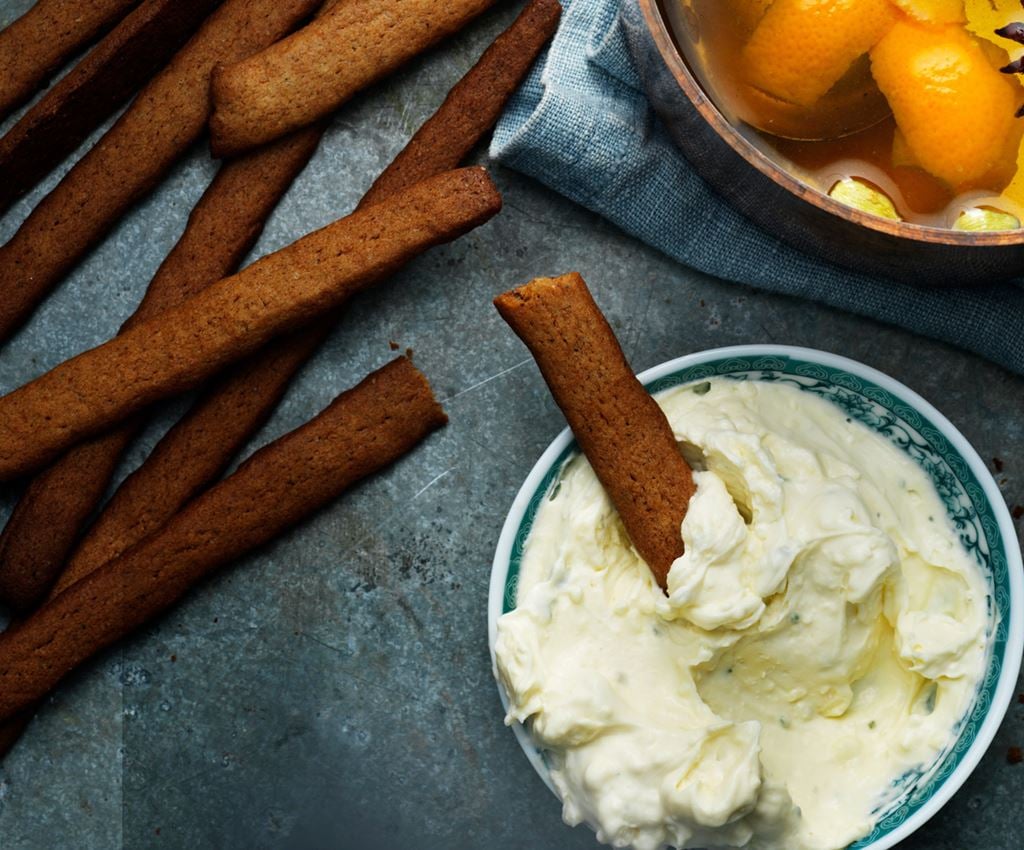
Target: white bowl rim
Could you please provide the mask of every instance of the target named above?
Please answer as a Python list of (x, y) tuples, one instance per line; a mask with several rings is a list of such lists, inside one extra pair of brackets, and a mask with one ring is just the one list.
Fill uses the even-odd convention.
[[(666, 361), (637, 374), (644, 385), (681, 370), (730, 357), (780, 357), (797, 358), (844, 371), (877, 384), (929, 419), (962, 457), (978, 481), (998, 523), (999, 533), (1006, 549), (1011, 612), (1024, 611), (1024, 564), (1010, 512), (989, 469), (970, 443), (938, 409), (913, 390), (883, 372), (841, 355), (806, 347), (771, 344), (750, 344), (703, 350)], [(916, 810), (904, 823), (861, 850), (889, 850), (929, 821), (960, 789), (990, 747), (1014, 697), (1024, 651), (1024, 615), (1009, 621), (1004, 661), (990, 707), (967, 753), (922, 807)], [(488, 639), (493, 668), (498, 620), (502, 613), (505, 584), (514, 540), (532, 496), (550, 468), (574, 440), (568, 426), (557, 435), (532, 468), (516, 496), (503, 525), (492, 564), (488, 601)], [(513, 723), (512, 730), (531, 765), (552, 792), (558, 795), (534, 742), (522, 724)], [(508, 710), (508, 696), (499, 681), (497, 685), (503, 709)]]

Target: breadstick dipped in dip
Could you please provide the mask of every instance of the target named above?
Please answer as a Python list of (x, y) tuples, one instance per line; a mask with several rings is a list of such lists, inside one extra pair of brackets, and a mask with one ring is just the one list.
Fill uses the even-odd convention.
[(578, 442), (618, 512), (633, 545), (650, 568), (661, 589), (667, 589), (667, 577), (673, 562), (683, 554), (682, 522), (695, 489), (692, 472), (680, 452), (667, 417), (635, 377), (612, 330), (579, 273), (572, 273), (559, 277), (541, 278), (497, 297), (494, 302), (500, 314), (530, 350)]

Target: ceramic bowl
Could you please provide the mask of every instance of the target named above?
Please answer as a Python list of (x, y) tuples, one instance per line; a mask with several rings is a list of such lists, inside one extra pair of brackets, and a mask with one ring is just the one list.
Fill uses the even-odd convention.
[[(754, 345), (718, 349), (688, 355), (649, 369), (638, 377), (652, 394), (713, 377), (782, 382), (825, 399), (888, 440), (918, 463), (932, 480), (963, 543), (975, 559), (988, 581), (991, 618), (986, 673), (952, 740), (930, 765), (904, 778), (902, 793), (881, 813), (871, 834), (852, 845), (850, 850), (887, 850), (906, 838), (928, 820), (953, 796), (977, 765), (994, 738), (1013, 697), (1024, 647), (1024, 569), (1013, 523), (998, 488), (980, 457), (955, 427), (926, 400), (885, 374), (846, 358), (811, 349), (769, 345)], [(538, 507), (557, 482), (567, 459), (579, 451), (570, 431), (565, 429), (541, 456), (520, 489), (504, 524), (492, 567), (488, 610), (490, 647), (493, 661), (498, 617), (515, 608), (520, 561)], [(512, 728), (527, 758), (550, 789), (554, 790), (545, 759), (525, 728), (516, 723)], [(507, 709), (507, 696), (499, 683), (502, 705)]]
[(761, 151), (726, 118), (704, 90), (679, 49), (665, 13), (665, 3), (680, 0), (626, 0), (622, 20), (629, 45), (649, 98), (675, 143), (703, 177), (735, 207), (766, 230), (799, 249), (856, 270), (923, 285), (958, 285), (988, 283), (1024, 273), (1024, 229), (1000, 232), (965, 232), (883, 219), (842, 204), (790, 174)]

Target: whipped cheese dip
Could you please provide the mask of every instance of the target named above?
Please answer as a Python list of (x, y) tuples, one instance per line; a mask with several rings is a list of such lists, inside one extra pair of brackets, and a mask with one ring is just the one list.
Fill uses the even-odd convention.
[(788, 385), (717, 379), (668, 391), (658, 398), (695, 473), (697, 490), (681, 528), (686, 553), (671, 568), (667, 598), (631, 546), (619, 518), (584, 456), (574, 458), (536, 516), (521, 564), (517, 608), (498, 620), (495, 670), (510, 700), (507, 722), (522, 721), (546, 755), (568, 824), (590, 823), (601, 841), (620, 847), (744, 847), (756, 850), (837, 850), (867, 835), (909, 771), (926, 770), (952, 741), (984, 673), (989, 622), (986, 581), (955, 533), (930, 478), (899, 449), (828, 402)]

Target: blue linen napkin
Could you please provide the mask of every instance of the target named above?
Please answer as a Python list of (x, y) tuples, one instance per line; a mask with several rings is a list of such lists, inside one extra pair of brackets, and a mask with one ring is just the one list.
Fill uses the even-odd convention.
[(1008, 283), (979, 288), (923, 289), (851, 272), (814, 259), (782, 243), (742, 217), (698, 176), (674, 145), (645, 98), (626, 40), (626, 26), (640, 26), (637, 0), (563, 0), (564, 18), (546, 56), (542, 57), (510, 103), (495, 131), (490, 154), (506, 165), (535, 178), (686, 265), (717, 277), (771, 291), (804, 297), (897, 325), (971, 350), (1024, 375), (1024, 284)]

